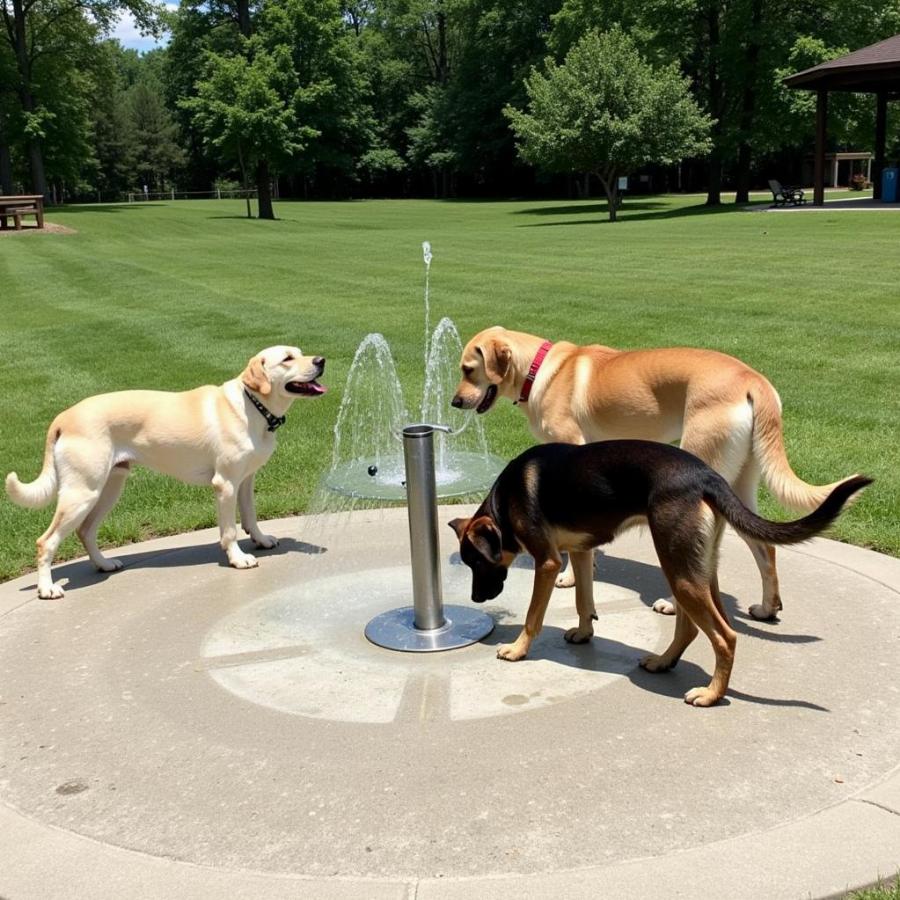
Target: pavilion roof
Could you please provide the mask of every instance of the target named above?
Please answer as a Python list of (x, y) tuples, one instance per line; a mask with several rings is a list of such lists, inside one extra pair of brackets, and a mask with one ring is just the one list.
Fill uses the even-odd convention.
[(842, 57), (825, 62), (787, 77), (782, 80), (789, 87), (808, 90), (848, 91), (861, 92), (900, 91), (900, 34), (860, 49)]

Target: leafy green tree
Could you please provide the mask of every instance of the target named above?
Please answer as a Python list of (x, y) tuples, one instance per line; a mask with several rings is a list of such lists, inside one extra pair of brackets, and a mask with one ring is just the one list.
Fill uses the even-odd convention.
[[(333, 0), (269, 0), (259, 16), (257, 40), (270, 54), (287, 47), (297, 88), (293, 98), (293, 110), (298, 126), (296, 137), (297, 149), (279, 165), (280, 171), (335, 184), (356, 179), (359, 163), (367, 151), (379, 148), (373, 140), (373, 118), (367, 95), (368, 89), (361, 71), (361, 58), (356, 38), (343, 15), (341, 5)], [(387, 156), (379, 160), (369, 157), (369, 163), (392, 163)]]
[(210, 145), (223, 159), (239, 163), (245, 185), (248, 172), (254, 171), (258, 190), (258, 216), (265, 219), (274, 219), (270, 186), (270, 168), (272, 163), (287, 158), (302, 147), (300, 139), (316, 137), (317, 131), (299, 128), (294, 111), (295, 96), (299, 88), (290, 63), (288, 49), (282, 48), (274, 55), (260, 49), (252, 55), (208, 54), (206, 77), (197, 84), (197, 96), (183, 102), (194, 114), (194, 121)]
[(163, 101), (161, 88), (153, 78), (146, 78), (138, 81), (128, 92), (128, 106), (129, 116), (128, 131), (130, 150), (134, 158), (134, 168), (139, 175), (142, 183), (162, 189), (174, 171), (185, 162), (185, 154), (178, 142), (178, 130)]
[(15, 70), (14, 61), (8, 47), (0, 43), (0, 192), (11, 195), (14, 191), (13, 183), (12, 148), (13, 133), (12, 118), (15, 113), (15, 96), (10, 87), (13, 83)]
[(359, 158), (358, 171), (361, 178), (370, 185), (386, 185), (397, 182), (398, 177), (405, 176), (409, 169), (407, 128), (412, 124), (412, 110), (408, 99), (413, 90), (413, 63), (406, 55), (398, 53), (389, 34), (377, 17), (374, 0), (361, 0), (357, 3), (345, 5), (345, 15), (351, 24), (356, 43), (358, 70), (362, 91), (360, 102), (365, 104), (370, 120), (368, 144)]
[(709, 149), (709, 118), (702, 114), (690, 94), (687, 82), (673, 66), (654, 68), (643, 60), (630, 39), (618, 27), (604, 33), (589, 32), (574, 45), (561, 65), (546, 60), (546, 74), (534, 69), (525, 82), (530, 105), (527, 112), (508, 106), (506, 112), (519, 143), (519, 151), (525, 160), (548, 171), (593, 173), (600, 179), (608, 199), (609, 220), (616, 221), (618, 178), (648, 163), (674, 164), (683, 157), (700, 155)]
[(126, 88), (130, 80), (132, 70), (136, 73), (141, 67), (141, 58), (133, 51), (126, 51), (116, 41), (106, 40), (100, 45), (95, 69), (96, 73), (91, 100), (91, 136), (94, 158), (94, 168), (91, 174), (91, 187), (102, 195), (116, 194), (126, 191), (134, 185), (134, 138)]
[[(790, 3), (778, 0), (563, 0), (548, 41), (551, 48), (560, 58), (587, 28), (607, 29), (616, 23), (629, 33), (646, 59), (660, 63), (677, 63), (692, 82), (696, 101), (713, 120), (707, 178), (708, 204), (720, 203), (723, 174), (733, 175), (738, 203), (748, 199), (751, 169), (773, 153), (801, 153), (812, 142), (814, 117), (810, 113), (811, 94), (784, 89), (780, 79), (790, 73), (900, 32), (900, 9), (895, 0), (858, 0), (849, 16), (846, 0), (822, 0), (816, 4)], [(857, 148), (872, 146), (872, 97), (835, 94), (829, 110), (829, 133), (839, 143), (847, 140)]]
[[(249, 11), (250, 37), (234, 36), (227, 18), (207, 34), (203, 69), (190, 88), (193, 95), (180, 100), (180, 106), (191, 115), (191, 127), (201, 135), (206, 149), (225, 163), (239, 165), (245, 178), (252, 172), (257, 185), (260, 218), (273, 218), (270, 185), (272, 177), (280, 173), (299, 173), (306, 178), (329, 169), (352, 176), (361, 157), (370, 146), (371, 116), (363, 101), (364, 85), (360, 77), (355, 37), (336, 0), (270, 0), (263, 6)], [(183, 15), (182, 27), (197, 27), (197, 14)]]
[[(24, 142), (26, 147), (33, 189), (38, 193), (47, 194), (47, 175), (44, 156), (44, 141), (52, 139), (53, 122), (57, 118), (57, 127), (62, 126), (48, 99), (47, 92), (54, 92), (54, 99), (74, 113), (73, 95), (65, 91), (59, 78), (41, 77), (41, 70), (50, 69), (56, 73), (67, 72), (63, 82), (71, 82), (77, 75), (77, 57), (83, 50), (82, 40), (87, 28), (95, 34), (109, 30), (120, 12), (126, 10), (132, 14), (138, 24), (150, 31), (157, 29), (159, 9), (154, 0), (0, 0), (0, 40), (6, 44), (14, 60), (14, 89), (21, 112)], [(79, 113), (80, 125), (69, 129), (69, 136), (83, 136), (90, 122)]]

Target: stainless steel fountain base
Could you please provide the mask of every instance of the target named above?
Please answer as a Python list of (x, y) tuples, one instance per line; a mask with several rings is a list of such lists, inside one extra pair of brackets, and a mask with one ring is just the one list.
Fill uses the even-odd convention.
[(478, 642), (493, 630), (495, 620), (474, 608), (455, 605), (443, 605), (444, 625), (431, 629), (419, 629), (414, 626), (415, 611), (413, 607), (396, 608), (375, 616), (365, 628), (365, 637), (376, 645), (389, 649), (408, 652), (432, 652), (459, 648)]
[(405, 487), (410, 540), (413, 606), (392, 609), (373, 618), (366, 627), (365, 634), (369, 641), (384, 648), (408, 652), (432, 652), (462, 647), (477, 642), (492, 631), (494, 623), (490, 617), (470, 607), (452, 605), (444, 607), (442, 598), (433, 435), (436, 430), (449, 432), (447, 425), (415, 424), (403, 428)]

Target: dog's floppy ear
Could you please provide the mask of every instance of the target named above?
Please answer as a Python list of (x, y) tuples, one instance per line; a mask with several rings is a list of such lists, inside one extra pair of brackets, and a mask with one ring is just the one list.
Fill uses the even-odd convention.
[(261, 356), (258, 355), (251, 358), (241, 376), (242, 381), (248, 388), (265, 396), (271, 392), (271, 383), (268, 378), (265, 368), (264, 362)]
[(450, 521), (448, 524), (454, 531), (459, 539), (462, 540), (468, 525), (471, 520), (470, 518), (457, 518)]
[(502, 546), (501, 535), (492, 519), (488, 516), (482, 516), (473, 522), (468, 532), (469, 539), (477, 551), (492, 563), (496, 565), (502, 562)]
[(512, 354), (509, 345), (501, 340), (494, 338), (477, 347), (484, 359), (485, 371), (490, 383), (499, 384), (505, 378), (509, 369)]

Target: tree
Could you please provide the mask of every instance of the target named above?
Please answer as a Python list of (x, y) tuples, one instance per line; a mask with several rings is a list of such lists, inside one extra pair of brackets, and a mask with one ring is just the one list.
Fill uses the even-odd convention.
[[(157, 27), (159, 10), (154, 0), (0, 0), (0, 40), (4, 41), (11, 52), (15, 66), (15, 92), (19, 101), (33, 189), (36, 193), (47, 194), (47, 183), (43, 145), (53, 113), (46, 105), (37, 74), (41, 63), (47, 61), (59, 70), (69, 58), (74, 37), (77, 46), (86, 27), (96, 31), (108, 31), (120, 11), (128, 10), (140, 25), (150, 31)], [(43, 81), (44, 90), (59, 83), (51, 79)], [(72, 75), (75, 65), (70, 65), (67, 75)], [(69, 99), (70, 95), (61, 94), (62, 99)], [(80, 133), (88, 126), (86, 120)]]
[(673, 164), (685, 157), (703, 154), (709, 149), (710, 119), (701, 112), (689, 92), (689, 85), (673, 65), (656, 69), (642, 59), (630, 38), (616, 26), (606, 33), (589, 32), (574, 45), (561, 65), (546, 60), (546, 74), (534, 69), (524, 83), (530, 104), (527, 112), (508, 106), (505, 111), (517, 139), (520, 153), (526, 161), (549, 171), (594, 174), (600, 179), (607, 197), (610, 222), (616, 220), (618, 178), (648, 163)]
[[(336, 0), (270, 0), (264, 6), (250, 9), (251, 38), (233, 37), (212, 31), (208, 36), (203, 70), (190, 88), (195, 95), (180, 100), (180, 106), (191, 114), (191, 126), (202, 135), (205, 146), (223, 162), (240, 165), (244, 177), (252, 170), (257, 186), (260, 218), (274, 218), (270, 189), (271, 177), (280, 173), (299, 173), (307, 178), (315, 171), (329, 168), (350, 175), (369, 146), (370, 112), (362, 100), (363, 86), (359, 76), (355, 35)], [(196, 13), (182, 18), (185, 26), (196, 24)]]
[[(708, 205), (720, 203), (724, 176), (734, 179), (737, 203), (748, 199), (751, 171), (774, 154), (795, 155), (811, 142), (813, 118), (799, 91), (785, 91), (780, 79), (790, 73), (900, 32), (900, 9), (895, 0), (859, 0), (848, 17), (846, 0), (821, 0), (815, 3), (790, 3), (785, 0), (602, 0), (563, 0), (547, 43), (560, 58), (587, 28), (607, 29), (616, 23), (627, 31), (645, 57), (659, 63), (677, 63), (683, 74), (692, 80), (695, 100), (713, 120), (707, 172)], [(829, 134), (841, 141), (854, 134), (855, 149), (872, 145), (872, 98), (835, 95), (829, 103)], [(787, 114), (790, 107), (803, 113), (794, 117)]]
[(301, 148), (298, 138), (316, 136), (316, 131), (299, 128), (294, 113), (294, 96), (299, 89), (285, 48), (273, 55), (262, 50), (251, 54), (208, 54), (206, 77), (197, 84), (197, 96), (184, 101), (185, 107), (193, 111), (195, 124), (204, 135), (208, 144), (224, 159), (239, 163), (245, 185), (248, 171), (253, 171), (256, 179), (259, 218), (274, 219), (270, 186), (270, 165)]
[(160, 87), (152, 78), (142, 78), (128, 92), (130, 120), (129, 125), (131, 150), (134, 155), (134, 166), (143, 184), (151, 185), (162, 189), (171, 172), (183, 164), (186, 157), (177, 140), (177, 128), (164, 104)]
[(0, 43), (0, 192), (8, 195), (13, 193), (12, 154), (11, 146), (12, 140), (12, 130), (11, 119), (14, 113), (14, 93), (9, 89), (13, 81), (15, 68), (12, 56), (7, 47)]

